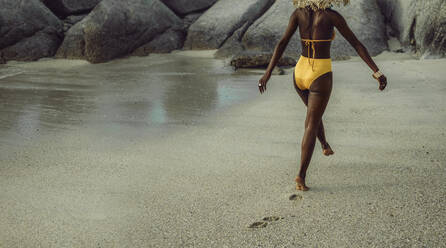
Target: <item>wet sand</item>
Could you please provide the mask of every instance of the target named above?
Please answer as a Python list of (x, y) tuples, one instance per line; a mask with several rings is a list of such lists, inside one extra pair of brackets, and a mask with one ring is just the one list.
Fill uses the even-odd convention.
[(334, 63), (334, 90), (324, 118), (328, 140), (335, 152), (333, 157), (323, 157), (318, 143), (309, 169), (307, 182), (311, 190), (303, 193), (294, 190), (293, 180), (296, 175), (306, 109), (294, 91), (290, 75), (273, 76), (265, 95), (258, 95), (256, 84), (261, 72), (254, 70), (234, 73), (221, 61), (209, 59), (206, 54), (196, 57), (193, 52), (146, 58), (131, 58), (93, 66), (81, 61), (46, 60), (35, 63), (11, 63), (0, 69), (0, 184), (0, 247), (338, 247), (445, 247), (446, 219), (446, 125), (446, 60), (414, 60), (404, 55), (386, 54), (378, 57), (378, 63), (389, 79), (388, 90), (380, 92), (367, 67), (356, 58)]

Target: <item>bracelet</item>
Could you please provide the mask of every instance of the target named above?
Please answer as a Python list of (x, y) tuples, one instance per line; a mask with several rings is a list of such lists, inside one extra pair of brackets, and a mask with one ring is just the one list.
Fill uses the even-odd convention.
[(372, 78), (378, 79), (385, 74), (381, 73), (383, 72), (378, 71), (376, 72), (372, 75), (374, 77)]

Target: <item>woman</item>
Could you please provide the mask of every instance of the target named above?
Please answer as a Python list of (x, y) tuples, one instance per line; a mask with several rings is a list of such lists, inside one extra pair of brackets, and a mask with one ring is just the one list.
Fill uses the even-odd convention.
[(335, 36), (334, 27), (338, 30), (354, 48), (360, 56), (374, 72), (373, 77), (379, 81), (379, 90), (384, 90), (387, 84), (387, 79), (379, 70), (366, 49), (356, 37), (347, 24), (344, 18), (337, 12), (331, 9), (332, 4), (342, 4), (347, 5), (350, 0), (294, 0), (294, 4), (297, 8), (291, 16), (286, 32), (275, 48), (274, 53), (265, 74), (259, 81), (259, 89), (261, 93), (265, 92), (267, 83), (271, 76), (272, 72), (283, 53), (290, 39), (299, 26), (299, 30), (302, 42), (302, 54), (295, 68), (293, 75), (293, 80), (295, 88), (297, 92), (307, 107), (307, 111), (305, 123), (305, 131), (302, 142), (301, 159), (300, 171), (296, 179), (296, 189), (306, 191), (310, 189), (305, 185), (306, 172), (311, 159), (317, 137), (321, 143), (324, 155), (328, 156), (334, 154), (330, 146), (325, 139), (324, 126), (322, 120), (322, 116), (328, 103), (332, 88), (332, 77), (330, 53), (331, 42)]

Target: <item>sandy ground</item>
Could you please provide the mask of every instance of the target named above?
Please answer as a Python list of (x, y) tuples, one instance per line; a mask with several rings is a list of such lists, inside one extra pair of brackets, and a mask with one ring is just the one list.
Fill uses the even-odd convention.
[[(379, 93), (377, 82), (372, 79), (368, 68), (357, 59), (334, 63), (334, 90), (324, 118), (328, 140), (336, 154), (328, 158), (323, 156), (318, 143), (308, 173), (308, 184), (312, 190), (304, 193), (295, 191), (293, 180), (297, 172), (305, 113), (305, 108), (293, 89), (291, 75), (273, 76), (266, 93), (203, 117), (199, 122), (177, 126), (168, 132), (152, 132), (129, 135), (131, 128), (102, 132), (85, 125), (57, 132), (51, 132), (34, 139), (27, 139), (20, 145), (2, 142), (0, 154), (0, 247), (318, 247), (446, 247), (446, 125), (446, 60), (416, 61), (404, 55), (388, 54), (378, 58), (378, 63), (389, 79), (389, 88)], [(266, 217), (270, 217), (261, 228), (248, 228), (252, 223), (262, 221)], [(253, 91), (258, 89), (252, 80)]]

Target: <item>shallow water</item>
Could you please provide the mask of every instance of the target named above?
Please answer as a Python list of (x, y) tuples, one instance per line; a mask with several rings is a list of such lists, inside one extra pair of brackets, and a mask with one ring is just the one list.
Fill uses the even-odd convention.
[(107, 136), (122, 133), (137, 135), (141, 133), (165, 131), (178, 126), (197, 125), (206, 117), (234, 104), (240, 103), (257, 95), (256, 81), (259, 77), (255, 73), (235, 72), (222, 61), (206, 56), (190, 56), (184, 53), (160, 55), (156, 54), (145, 57), (133, 57), (102, 64), (90, 64), (86, 61), (45, 59), (35, 62), (11, 62), (0, 67), (0, 137), (4, 142), (17, 143), (17, 136), (29, 138), (47, 133), (60, 132), (66, 130), (90, 129), (99, 132), (107, 131)]

